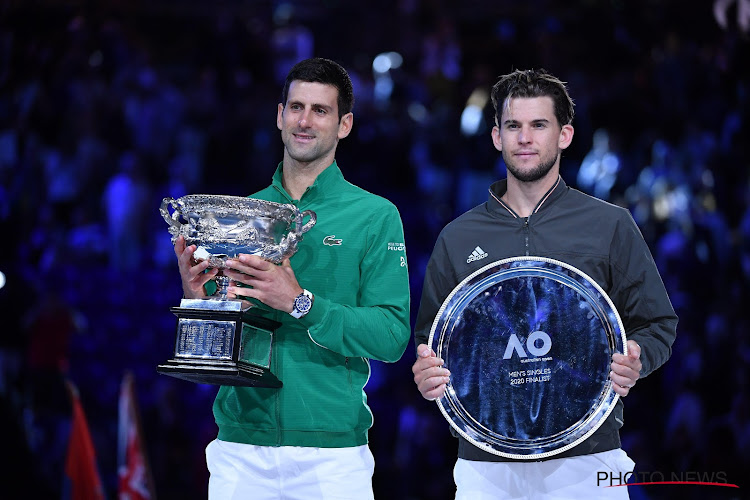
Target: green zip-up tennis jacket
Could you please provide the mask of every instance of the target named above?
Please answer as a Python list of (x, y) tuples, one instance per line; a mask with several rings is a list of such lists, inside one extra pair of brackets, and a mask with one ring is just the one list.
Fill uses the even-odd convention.
[(282, 186), (282, 166), (277, 168), (270, 186), (250, 196), (274, 202), (295, 204), (300, 210), (314, 210), (318, 221), (303, 237), (290, 261), (300, 285), (314, 294), (314, 304), (309, 313), (299, 320), (282, 311), (258, 308), (260, 314), (281, 323), (274, 335), (270, 370), (284, 383), (281, 389), (221, 386), (214, 403), (213, 410), (220, 440), (265, 446), (346, 447), (366, 445), (373, 420), (364, 389), (370, 374), (369, 358), (391, 363), (400, 359), (410, 339), (408, 274), (402, 222), (397, 208), (389, 201), (347, 182), (335, 161), (320, 174), (299, 200), (293, 200)]

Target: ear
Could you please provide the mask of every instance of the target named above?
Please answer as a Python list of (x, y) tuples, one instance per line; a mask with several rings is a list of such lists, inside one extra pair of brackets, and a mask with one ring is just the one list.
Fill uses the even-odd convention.
[(499, 128), (498, 126), (494, 126), (492, 129), (491, 133), (492, 139), (494, 146), (498, 151), (502, 151), (502, 141)]
[(574, 134), (574, 129), (572, 125), (568, 124), (563, 126), (560, 133), (559, 140), (558, 144), (560, 149), (565, 149), (571, 144)]
[(281, 103), (278, 104), (277, 113), (277, 128), (282, 131), (283, 119), (283, 115), (284, 105)]
[(352, 129), (353, 125), (353, 113), (350, 112), (343, 116), (340, 121), (339, 125), (338, 134), (338, 140), (342, 139), (348, 136)]

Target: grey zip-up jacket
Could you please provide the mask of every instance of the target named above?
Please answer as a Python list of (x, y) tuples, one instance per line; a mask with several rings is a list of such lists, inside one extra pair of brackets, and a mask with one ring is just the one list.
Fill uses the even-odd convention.
[[(443, 301), (462, 280), (485, 265), (501, 259), (522, 256), (544, 257), (564, 262), (580, 270), (590, 277), (607, 293), (621, 317), (627, 338), (635, 341), (641, 346), (642, 379), (668, 360), (676, 334), (677, 318), (648, 247), (628, 210), (590, 196), (568, 187), (559, 176), (558, 181), (542, 199), (529, 217), (521, 218), (500, 200), (507, 189), (507, 180), (501, 180), (491, 185), (488, 201), (466, 212), (447, 225), (439, 235), (427, 267), (415, 332), (416, 345), (427, 343), (433, 322)], [(623, 401), (619, 399), (615, 409), (597, 431), (583, 442), (567, 451), (548, 458), (558, 458), (596, 453), (620, 447), (619, 429), (623, 424)], [(506, 461), (510, 460), (482, 451), (459, 435), (459, 458), (484, 461)], [(478, 246), (484, 253), (474, 252)]]

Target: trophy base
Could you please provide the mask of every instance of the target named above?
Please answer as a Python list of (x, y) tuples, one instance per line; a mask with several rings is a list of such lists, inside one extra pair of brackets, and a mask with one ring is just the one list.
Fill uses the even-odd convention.
[(268, 370), (251, 366), (247, 367), (237, 363), (227, 363), (223, 366), (218, 366), (214, 364), (204, 364), (188, 362), (184, 362), (177, 360), (168, 360), (166, 364), (158, 365), (156, 372), (198, 384), (277, 388), (282, 387), (282, 382)]
[(180, 307), (174, 307), (170, 310), (179, 318), (173, 357), (165, 363), (157, 366), (158, 373), (201, 384), (277, 388), (283, 384), (271, 371), (271, 356), (274, 330), (281, 324), (266, 318), (244, 313), (239, 300), (210, 298), (206, 299), (182, 299)]

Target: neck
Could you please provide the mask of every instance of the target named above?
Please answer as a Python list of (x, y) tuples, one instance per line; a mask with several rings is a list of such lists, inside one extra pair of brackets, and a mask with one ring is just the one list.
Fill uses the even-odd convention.
[(502, 199), (513, 211), (521, 217), (527, 217), (531, 215), (545, 194), (554, 186), (558, 179), (559, 175), (557, 171), (553, 172), (551, 170), (548, 175), (536, 182), (523, 182), (518, 180), (509, 173), (507, 180), (507, 190)]
[(299, 200), (305, 192), (315, 181), (318, 175), (334, 162), (329, 160), (324, 166), (323, 162), (311, 163), (299, 163), (290, 158), (285, 156), (282, 168), (282, 185), (289, 195), (295, 200)]

